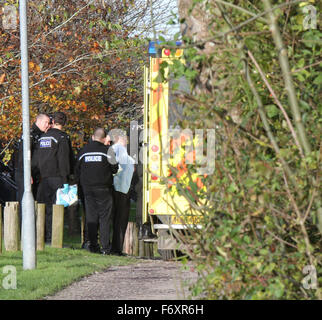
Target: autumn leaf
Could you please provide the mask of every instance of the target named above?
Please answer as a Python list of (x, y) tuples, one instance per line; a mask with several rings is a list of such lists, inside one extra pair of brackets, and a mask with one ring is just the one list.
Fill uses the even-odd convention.
[(75, 87), (74, 92), (77, 96), (78, 95), (81, 93), (81, 86), (77, 86), (79, 87)]
[(4, 81), (5, 77), (5, 73), (3, 73), (0, 77), (0, 83), (1, 85)]
[(29, 70), (32, 70), (34, 67), (35, 65), (31, 60), (28, 65), (29, 65)]
[(82, 107), (82, 111), (87, 111), (87, 106), (83, 100), (80, 105)]
[[(59, 3), (52, 3), (52, 9), (48, 11), (44, 6), (38, 8), (42, 1), (34, 0), (37, 5), (28, 8), (30, 21), (28, 25), (30, 38), (30, 59), (28, 65), (30, 72), (30, 78), (31, 122), (40, 111), (51, 113), (57, 110), (66, 112), (68, 119), (73, 119), (66, 129), (70, 135), (81, 132), (87, 135), (98, 122), (118, 127), (119, 123), (125, 124), (131, 117), (117, 118), (114, 113), (122, 104), (132, 112), (132, 104), (142, 104), (143, 95), (137, 95), (125, 89), (143, 85), (135, 82), (141, 78), (141, 72), (133, 72), (136, 68), (137, 60), (127, 55), (123, 55), (122, 48), (111, 52), (110, 61), (97, 58), (96, 54), (100, 52), (102, 43), (108, 38), (111, 44), (128, 39), (126, 30), (118, 31), (116, 40), (114, 32), (107, 29), (100, 33), (96, 28), (105, 17), (106, 13), (102, 12), (99, 15), (94, 7), (86, 7), (78, 16), (85, 23), (77, 24), (77, 30), (74, 24), (65, 24), (60, 30), (54, 28), (59, 21), (66, 21), (64, 15), (66, 11), (69, 18), (77, 9), (77, 3), (72, 2), (60, 12)], [(11, 36), (0, 30), (0, 38), (7, 43), (0, 48), (0, 64), (10, 67), (10, 78), (5, 76), (9, 75), (3, 68), (0, 72), (0, 86), (6, 94), (6, 99), (1, 102), (1, 107), (6, 114), (6, 123), (0, 125), (0, 140), (4, 140), (20, 133), (21, 117), (16, 115), (21, 114), (20, 83), (20, 60), (16, 55), (20, 48), (19, 37)], [(146, 55), (139, 44), (136, 49), (140, 60)], [(121, 18), (125, 13), (121, 10), (113, 12), (116, 18)], [(81, 145), (83, 137), (82, 135), (76, 142), (72, 141), (73, 145)], [(107, 73), (110, 78), (107, 85), (102, 84)], [(105, 119), (107, 109), (111, 114), (109, 119)], [(92, 23), (92, 28), (88, 28), (88, 23)], [(104, 97), (109, 97), (106, 103)], [(131, 84), (127, 83), (131, 77)]]

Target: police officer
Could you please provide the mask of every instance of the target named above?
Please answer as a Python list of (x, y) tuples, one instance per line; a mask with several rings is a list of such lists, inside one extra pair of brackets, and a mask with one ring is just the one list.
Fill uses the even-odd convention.
[(32, 162), (32, 168), (38, 168), (40, 172), (41, 180), (37, 194), (37, 201), (46, 204), (45, 235), (45, 240), (47, 244), (51, 241), (52, 219), (52, 205), (56, 203), (56, 192), (58, 188), (64, 187), (64, 192), (67, 193), (69, 188), (68, 179), (71, 173), (72, 157), (72, 150), (69, 136), (61, 130), (65, 124), (67, 119), (65, 114), (61, 112), (54, 112), (52, 120), (52, 127), (44, 134), (40, 137)]
[[(94, 133), (91, 140), (86, 146), (82, 148), (77, 156), (77, 161), (75, 169), (75, 175), (78, 179), (84, 194), (86, 213), (86, 221), (89, 243), (89, 251), (96, 253), (101, 253), (105, 255), (110, 254), (110, 231), (112, 219), (113, 200), (112, 195), (113, 176), (118, 170), (118, 164), (116, 163), (114, 151), (104, 144), (106, 136), (106, 131), (102, 128), (97, 128)], [(98, 228), (100, 233), (100, 242), (102, 247), (101, 251), (98, 242)]]
[[(18, 148), (14, 155), (15, 180), (17, 187), (17, 200), (20, 204), (20, 210), (19, 214), (21, 219), (22, 214), (21, 209), (21, 202), (24, 192), (24, 182), (23, 159), (23, 143), (22, 138), (19, 141)], [(48, 130), (50, 123), (50, 119), (48, 115), (44, 113), (39, 113), (37, 117), (30, 130), (30, 144), (31, 158), (33, 158), (33, 155), (38, 143), (38, 139), (40, 138), (42, 134)], [(36, 199), (38, 186), (39, 186), (40, 178), (38, 170), (32, 170), (32, 192), (35, 200)]]

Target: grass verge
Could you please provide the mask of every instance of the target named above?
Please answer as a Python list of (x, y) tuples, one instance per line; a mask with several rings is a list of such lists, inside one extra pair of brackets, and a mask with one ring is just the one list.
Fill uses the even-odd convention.
[[(85, 276), (104, 270), (111, 266), (120, 265), (125, 265), (139, 261), (134, 257), (102, 256), (97, 254), (93, 254), (80, 248), (80, 235), (73, 237), (68, 236), (68, 229), (65, 224), (64, 239), (64, 248), (60, 249), (51, 248), (50, 246), (46, 246), (44, 251), (37, 251), (37, 265), (35, 270), (23, 270), (23, 260), (21, 251), (15, 252), (5, 252), (4, 245), (0, 254), (0, 300), (33, 300), (40, 299), (59, 291), (73, 282)], [(6, 283), (12, 284), (13, 274), (12, 270), (15, 270), (16, 289), (6, 289)], [(130, 221), (135, 221), (135, 203), (131, 203)], [(13, 266), (13, 269), (6, 269), (7, 266)]]
[[(51, 295), (67, 286), (73, 282), (83, 277), (108, 268), (108, 267), (118, 265), (125, 265), (137, 262), (137, 258), (131, 257), (105, 256), (94, 254), (82, 249), (78, 249), (79, 245), (71, 246), (60, 249), (53, 248), (46, 246), (44, 251), (37, 251), (37, 265), (35, 270), (23, 270), (22, 252), (3, 252), (0, 256), (0, 300), (30, 300), (41, 299), (47, 295)], [(6, 271), (6, 266), (14, 266), (16, 271), (16, 289), (6, 289), (8, 283), (12, 284), (14, 273), (10, 271)]]

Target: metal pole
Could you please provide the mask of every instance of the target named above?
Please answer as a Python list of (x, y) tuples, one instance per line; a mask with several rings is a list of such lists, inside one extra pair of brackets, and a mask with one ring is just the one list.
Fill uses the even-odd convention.
[(139, 156), (139, 150), (138, 145), (139, 147), (138, 128), (138, 121), (131, 121), (130, 124), (130, 156), (135, 160), (135, 164), (138, 164)]
[(27, 25), (27, 0), (19, 0), (20, 29), (21, 64), (22, 103), (23, 138), (24, 180), (24, 194), (22, 200), (22, 237), (23, 259), (23, 269), (35, 269), (36, 265), (35, 233), (35, 209), (34, 200), (31, 187), (31, 162), (30, 139), (30, 126), (29, 103), (28, 54)]

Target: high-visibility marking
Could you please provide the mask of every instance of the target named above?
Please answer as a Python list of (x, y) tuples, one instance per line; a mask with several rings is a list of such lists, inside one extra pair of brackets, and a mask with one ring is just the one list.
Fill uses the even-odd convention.
[(159, 117), (153, 122), (152, 127), (155, 132), (160, 133), (162, 132), (162, 121), (161, 117)]
[(160, 199), (161, 195), (161, 190), (157, 188), (152, 188), (151, 191), (151, 205), (155, 204), (156, 201)]
[(50, 139), (54, 141), (55, 143), (59, 143), (58, 142), (54, 137), (50, 136), (46, 137), (41, 137), (38, 141)]
[(92, 155), (94, 156), (86, 156), (85, 158), (85, 162), (102, 162), (102, 156), (100, 155), (94, 155), (96, 156)]
[(152, 104), (154, 105), (158, 104), (158, 101), (159, 103), (162, 97), (163, 91), (162, 84), (159, 84), (157, 88), (153, 90), (153, 97)]
[(102, 155), (108, 158), (112, 158), (110, 156), (104, 153), (98, 152), (87, 152), (89, 153), (85, 153), (80, 157), (79, 158), (80, 161), (84, 156), (89, 156)]
[(157, 72), (159, 71), (159, 67), (162, 59), (160, 58), (156, 58), (158, 59), (152, 59), (153, 63), (154, 61), (153, 66), (153, 72)]
[(51, 148), (51, 141), (52, 143), (51, 139), (44, 139), (40, 141), (40, 148)]

